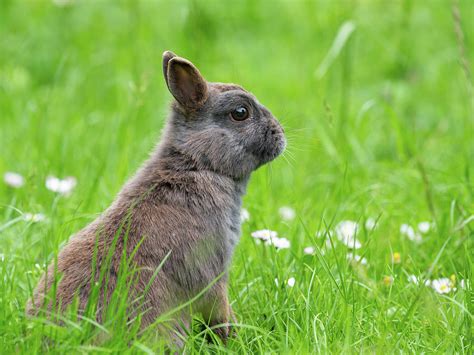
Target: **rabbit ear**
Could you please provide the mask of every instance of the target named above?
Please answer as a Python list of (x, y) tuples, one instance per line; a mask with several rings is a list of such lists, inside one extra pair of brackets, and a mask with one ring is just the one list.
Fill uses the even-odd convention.
[[(168, 86), (170, 92), (180, 104), (186, 108), (194, 110), (200, 108), (208, 98), (208, 90), (207, 81), (202, 76), (197, 68), (190, 62), (186, 59), (175, 56), (167, 60), (167, 72), (165, 76)], [(165, 66), (165, 57), (164, 55), (163, 65)], [(166, 52), (171, 54), (171, 52)]]
[(169, 61), (177, 55), (170, 51), (165, 51), (163, 54), (163, 62), (162, 64), (163, 68), (163, 72), (164, 78), (168, 87), (169, 87), (168, 80), (168, 65)]

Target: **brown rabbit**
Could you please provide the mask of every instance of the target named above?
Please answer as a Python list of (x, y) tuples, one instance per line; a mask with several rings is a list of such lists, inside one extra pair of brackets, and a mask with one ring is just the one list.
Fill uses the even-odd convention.
[[(114, 250), (107, 271), (107, 281), (103, 288), (103, 297), (99, 299), (97, 319), (103, 321), (102, 309), (106, 308), (110, 293), (114, 291), (123, 255), (131, 256), (133, 265), (140, 270), (131, 297), (143, 297), (144, 308), (130, 310), (131, 315), (142, 311), (142, 327), (151, 324), (160, 315), (200, 294), (207, 286), (211, 285), (192, 306), (193, 312), (200, 312), (210, 325), (225, 324), (216, 331), (224, 341), (230, 332), (227, 324), (233, 317), (227, 294), (227, 272), (240, 232), (241, 199), (252, 171), (277, 157), (284, 150), (286, 143), (282, 127), (269, 111), (251, 94), (238, 85), (207, 82), (192, 63), (168, 51), (163, 54), (163, 70), (166, 83), (175, 100), (161, 142), (150, 158), (124, 187), (110, 207), (98, 218), (75, 235), (59, 253), (56, 266), (51, 264), (41, 280), (27, 306), (27, 314), (38, 314), (42, 307), (65, 309), (77, 296), (79, 312), (85, 309), (92, 290), (92, 281), (98, 282), (100, 269), (104, 264), (109, 251)], [(183, 309), (174, 327), (181, 332), (191, 319), (189, 310)], [(56, 271), (61, 277), (56, 286), (56, 293), (52, 297), (50, 290), (54, 282)], [(164, 263), (157, 275), (153, 273), (164, 259)]]

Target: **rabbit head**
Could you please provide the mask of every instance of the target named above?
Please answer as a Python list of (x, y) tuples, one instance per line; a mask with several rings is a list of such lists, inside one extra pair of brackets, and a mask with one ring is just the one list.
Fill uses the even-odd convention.
[(175, 99), (172, 105), (172, 113), (167, 128), (167, 141), (168, 149), (188, 158), (196, 170), (208, 170), (237, 179), (243, 179), (260, 166), (274, 159), (283, 152), (286, 142), (283, 129), (274, 116), (250, 93), (239, 85), (207, 82), (196, 67), (189, 61), (168, 51), (163, 54), (163, 65), (164, 77), (169, 90)]

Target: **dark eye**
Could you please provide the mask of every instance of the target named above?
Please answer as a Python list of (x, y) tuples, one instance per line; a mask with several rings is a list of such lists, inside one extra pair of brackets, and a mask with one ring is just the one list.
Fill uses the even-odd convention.
[(249, 113), (248, 109), (242, 106), (240, 106), (232, 111), (230, 114), (232, 118), (233, 119), (237, 121), (242, 121), (248, 118), (249, 117)]

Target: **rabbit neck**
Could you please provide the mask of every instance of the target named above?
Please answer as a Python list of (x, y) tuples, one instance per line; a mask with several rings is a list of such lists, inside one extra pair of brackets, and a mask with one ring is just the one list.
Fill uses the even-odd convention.
[(161, 184), (168, 181), (173, 183), (177, 181), (192, 181), (197, 178), (200, 180), (208, 180), (211, 185), (216, 181), (223, 182), (227, 187), (231, 187), (239, 201), (245, 193), (250, 176), (246, 176), (242, 178), (237, 178), (214, 171), (203, 169), (190, 157), (182, 153), (173, 146), (165, 141), (164, 144), (159, 145), (155, 151), (129, 182), (124, 190), (133, 196), (148, 190), (157, 183)]
[(183, 152), (177, 147), (171, 143), (165, 141), (163, 145), (159, 146), (156, 152), (155, 152), (150, 160), (150, 164), (152, 168), (160, 173), (160, 175), (167, 174), (173, 174), (177, 173), (182, 174), (189, 172), (197, 173), (198, 172), (204, 172), (214, 174), (218, 176), (232, 180), (235, 185), (241, 186), (245, 189), (251, 175), (236, 177), (220, 171), (214, 171), (208, 167), (202, 166), (202, 164), (193, 159), (193, 157)]

